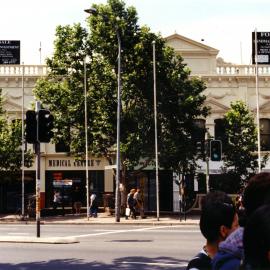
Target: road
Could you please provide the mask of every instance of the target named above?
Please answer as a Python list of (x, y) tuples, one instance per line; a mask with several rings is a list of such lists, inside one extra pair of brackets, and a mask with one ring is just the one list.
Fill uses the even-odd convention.
[[(121, 270), (144, 270), (185, 269), (188, 260), (200, 250), (204, 242), (204, 240), (200, 233), (198, 226), (177, 225), (175, 226), (145, 226), (123, 225), (41, 225), (41, 237), (74, 236), (78, 237), (81, 243), (69, 244), (49, 244), (17, 243), (0, 243), (0, 270), (76, 270), (87, 270), (91, 269), (102, 270), (120, 269)], [(36, 236), (36, 229), (35, 225), (21, 225), (17, 224), (7, 225), (2, 224), (0, 227), (0, 235), (13, 235)]]

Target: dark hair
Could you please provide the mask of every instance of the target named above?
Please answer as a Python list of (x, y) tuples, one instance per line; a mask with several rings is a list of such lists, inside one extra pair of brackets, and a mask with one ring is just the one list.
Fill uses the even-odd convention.
[(270, 204), (265, 204), (267, 205), (262, 206), (255, 211), (250, 217), (247, 222), (244, 232), (243, 240), (244, 248), (245, 259), (245, 263), (255, 269), (270, 269), (270, 262), (268, 261), (267, 254), (270, 250)]
[(223, 225), (229, 228), (231, 228), (236, 212), (236, 210), (232, 200), (225, 192), (219, 191), (214, 191), (207, 194), (202, 203), (202, 208), (200, 220), (200, 228), (201, 232), (206, 239), (211, 243), (212, 243), (218, 240), (220, 236), (220, 227)]
[(262, 172), (264, 173), (261, 173), (257, 174), (250, 179), (244, 191), (243, 202), (243, 206), (245, 207), (246, 215), (249, 216), (258, 208), (266, 203), (270, 203), (270, 173)]

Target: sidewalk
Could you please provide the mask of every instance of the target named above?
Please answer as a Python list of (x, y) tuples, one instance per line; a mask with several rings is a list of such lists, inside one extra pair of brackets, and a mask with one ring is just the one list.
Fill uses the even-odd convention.
[[(117, 225), (120, 224), (124, 224), (131, 225), (129, 224), (138, 225), (154, 225), (152, 226), (161, 225), (168, 225), (166, 226), (175, 225), (199, 225), (199, 216), (195, 215), (187, 215), (186, 221), (182, 215), (181, 222), (179, 216), (173, 215), (160, 215), (159, 221), (156, 216), (148, 216), (142, 220), (139, 216), (136, 220), (129, 218), (127, 221), (124, 216), (120, 218), (120, 222), (116, 222), (115, 217), (107, 213), (101, 212), (103, 213), (99, 213), (97, 218), (90, 217), (88, 221), (86, 213), (77, 215), (68, 214), (64, 216), (45, 216), (40, 219), (41, 224), (70, 224), (68, 225), (77, 224), (105, 224), (109, 225), (113, 224)], [(34, 218), (31, 218), (25, 221), (21, 221), (14, 215), (5, 215), (1, 214), (0, 217), (0, 224), (21, 223), (23, 224), (28, 223), (34, 223), (36, 222)]]

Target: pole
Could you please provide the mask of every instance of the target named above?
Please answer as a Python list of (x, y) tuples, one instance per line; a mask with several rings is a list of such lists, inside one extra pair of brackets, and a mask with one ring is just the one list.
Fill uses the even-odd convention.
[(118, 43), (118, 76), (117, 80), (118, 84), (117, 99), (117, 143), (116, 164), (116, 181), (115, 202), (115, 220), (116, 222), (120, 222), (120, 195), (119, 191), (120, 179), (120, 166), (121, 162), (120, 157), (120, 127), (121, 107), (121, 43), (120, 34), (118, 28), (116, 28), (116, 31)]
[(22, 188), (22, 200), (21, 204), (22, 204), (21, 210), (22, 218), (24, 218), (25, 214), (25, 189), (24, 184), (25, 186), (24, 179), (24, 173), (25, 175), (24, 169), (24, 165), (25, 161), (24, 150), (25, 145), (24, 142), (24, 61), (22, 64), (22, 104), (21, 115), (22, 121), (21, 119), (22, 129), (21, 127), (22, 131), (21, 137), (22, 143), (21, 149), (22, 148), (22, 184), (21, 182)]
[(259, 96), (258, 81), (259, 77), (258, 72), (258, 63), (257, 46), (257, 30), (255, 27), (255, 76), (256, 94), (256, 99), (257, 119), (257, 136), (258, 154), (258, 171), (260, 174), (261, 170), (261, 152), (260, 135), (260, 122), (259, 105)]
[[(35, 145), (36, 161), (36, 223), (37, 233), (37, 237), (40, 237), (40, 143), (38, 140)], [(39, 125), (38, 120), (38, 113), (40, 109), (40, 103), (38, 100), (36, 103), (36, 110), (37, 128), (37, 135), (38, 133), (38, 129)]]
[(209, 141), (209, 134), (207, 130), (205, 135), (206, 145), (205, 143), (206, 147), (206, 158), (205, 156), (206, 164), (206, 193), (210, 192), (209, 191), (209, 146), (210, 148)]
[(86, 193), (87, 199), (86, 197), (87, 207), (87, 219), (89, 220), (90, 215), (89, 210), (89, 180), (88, 161), (88, 135), (87, 116), (87, 83), (86, 64), (86, 56), (84, 59), (84, 86), (85, 110), (85, 143), (86, 161)]
[(154, 95), (154, 113), (155, 131), (155, 158), (156, 176), (156, 199), (157, 217), (157, 221), (159, 221), (159, 183), (158, 164), (158, 150), (157, 131), (157, 114), (156, 95), (156, 62), (155, 45), (155, 41), (152, 42), (153, 46), (153, 77)]

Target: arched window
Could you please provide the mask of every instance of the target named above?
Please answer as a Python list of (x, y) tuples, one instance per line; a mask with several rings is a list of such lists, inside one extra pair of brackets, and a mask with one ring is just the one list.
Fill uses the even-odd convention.
[(269, 151), (270, 149), (270, 119), (265, 118), (261, 118), (263, 119), (260, 119), (260, 134), (261, 150), (264, 151)]

